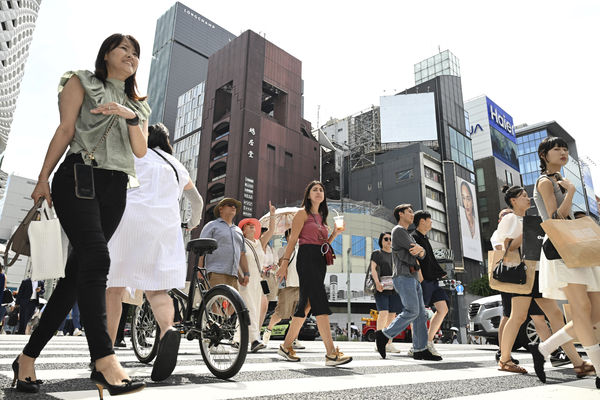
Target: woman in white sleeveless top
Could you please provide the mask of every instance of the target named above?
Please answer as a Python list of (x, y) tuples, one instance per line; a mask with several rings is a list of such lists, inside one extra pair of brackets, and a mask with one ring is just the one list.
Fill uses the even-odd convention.
[(128, 190), (126, 208), (119, 226), (109, 243), (111, 261), (106, 292), (108, 330), (114, 344), (121, 313), (121, 298), (127, 288), (144, 290), (162, 332), (157, 357), (153, 367), (152, 379), (157, 381), (165, 379), (170, 375), (175, 366), (180, 337), (179, 333), (172, 328), (174, 317), (173, 303), (167, 292), (170, 288), (184, 288), (187, 268), (179, 205), (183, 193), (192, 203), (192, 218), (190, 222), (190, 228), (197, 226), (201, 218), (203, 202), (185, 167), (173, 156), (167, 128), (161, 123), (148, 127), (148, 152), (144, 157), (135, 159), (135, 167), (140, 186)]
[[(544, 361), (558, 346), (578, 338), (586, 352), (597, 374), (600, 369), (600, 347), (592, 326), (600, 321), (600, 267), (568, 268), (562, 259), (548, 260), (543, 250), (540, 256), (540, 290), (544, 297), (556, 299), (567, 299), (571, 308), (572, 321), (538, 346), (533, 346), (531, 350), (534, 360), (535, 371), (539, 379), (545, 382)], [(542, 176), (537, 180), (534, 190), (534, 199), (542, 219), (556, 218), (560, 219), (573, 218), (572, 203), (576, 190), (574, 184), (560, 176), (560, 170), (567, 164), (569, 155), (568, 145), (562, 138), (548, 137), (539, 144), (538, 151)], [(581, 365), (586, 370), (578, 371), (578, 376), (592, 372), (590, 365)], [(596, 377), (596, 387), (600, 389), (600, 378)]]

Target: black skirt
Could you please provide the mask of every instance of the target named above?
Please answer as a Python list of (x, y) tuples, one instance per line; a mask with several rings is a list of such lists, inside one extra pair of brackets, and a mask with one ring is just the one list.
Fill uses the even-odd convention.
[(296, 310), (294, 314), (295, 317), (305, 317), (305, 310), (308, 304), (310, 304), (310, 313), (314, 316), (331, 314), (328, 304), (328, 300), (324, 284), (326, 272), (326, 263), (325, 258), (321, 253), (321, 245), (304, 244), (299, 246), (296, 267), (299, 278), (300, 292)]

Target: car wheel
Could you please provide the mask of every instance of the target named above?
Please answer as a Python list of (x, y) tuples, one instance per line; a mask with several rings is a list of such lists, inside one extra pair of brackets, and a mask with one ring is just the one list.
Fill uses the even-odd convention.
[(515, 350), (521, 347), (527, 350), (528, 343), (539, 343), (539, 337), (535, 328), (534, 322), (529, 318), (523, 324), (520, 329), (514, 345), (512, 350)]
[(375, 331), (373, 330), (369, 330), (366, 334), (366, 340), (370, 342), (374, 342), (376, 337)]

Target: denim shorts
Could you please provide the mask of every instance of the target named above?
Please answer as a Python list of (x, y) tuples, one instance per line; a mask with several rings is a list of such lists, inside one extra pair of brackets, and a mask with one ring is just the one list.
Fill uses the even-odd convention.
[(403, 306), (399, 295), (394, 290), (394, 294), (390, 294), (383, 292), (376, 292), (374, 296), (375, 298), (377, 311), (388, 311), (391, 313), (399, 313), (403, 311)]

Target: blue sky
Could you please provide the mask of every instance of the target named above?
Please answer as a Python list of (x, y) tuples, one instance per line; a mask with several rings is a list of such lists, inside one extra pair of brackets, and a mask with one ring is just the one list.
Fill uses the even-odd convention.
[[(302, 61), (305, 86), (305, 118), (317, 126), (317, 109), (320, 105), (319, 123), (323, 124), (329, 117), (343, 117), (379, 103), (379, 96), (391, 94), (414, 85), (413, 64), (442, 50), (449, 49), (460, 59), (464, 100), (486, 94), (513, 117), (515, 124), (555, 120), (577, 140), (580, 155), (589, 156), (598, 166), (593, 168), (595, 186), (600, 189), (600, 155), (597, 150), (597, 95), (600, 91), (600, 81), (596, 76), (600, 59), (595, 43), (600, 34), (600, 4), (593, 1), (440, 1), (418, 2), (390, 1), (243, 1), (213, 2), (186, 0), (184, 4), (235, 34), (251, 28)], [(138, 38), (142, 47), (138, 81), (142, 94), (146, 91), (156, 19), (172, 5), (173, 1), (105, 0), (98, 2), (67, 0), (43, 0), (9, 138), (3, 170), (32, 178), (37, 177), (49, 142), (59, 122), (56, 92), (58, 80), (64, 71), (72, 69), (92, 69), (98, 47), (105, 37), (115, 32), (129, 33)]]

